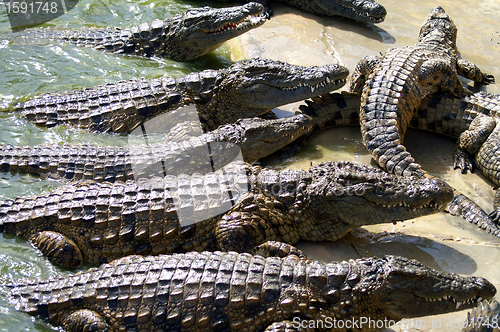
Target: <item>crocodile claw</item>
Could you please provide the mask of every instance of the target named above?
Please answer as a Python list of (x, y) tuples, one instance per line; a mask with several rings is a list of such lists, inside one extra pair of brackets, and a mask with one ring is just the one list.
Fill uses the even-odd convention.
[(481, 83), (484, 84), (488, 85), (489, 84), (494, 84), (495, 82), (495, 77), (492, 75), (488, 74), (484, 74), (483, 77), (483, 79)]
[(455, 149), (454, 154), (454, 169), (460, 168), (462, 174), (466, 174), (468, 170), (469, 171), (472, 172), (473, 170), (473, 165), (472, 158), (468, 154), (461, 150), (457, 149)]
[(494, 223), (499, 224), (500, 224), (500, 189), (497, 188), (495, 197), (494, 199), (493, 210), (489, 215), (490, 218)]
[(489, 217), (492, 221), (498, 225), (499, 223), (500, 225), (500, 207), (498, 207), (492, 211), (489, 215)]

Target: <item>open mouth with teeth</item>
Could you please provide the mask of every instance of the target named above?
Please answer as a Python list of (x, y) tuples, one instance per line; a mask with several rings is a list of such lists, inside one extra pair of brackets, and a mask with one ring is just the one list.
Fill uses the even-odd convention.
[(451, 295), (446, 295), (440, 298), (419, 298), (420, 301), (424, 302), (424, 306), (429, 306), (436, 314), (462, 310), (469, 309), (475, 307), (484, 299), (478, 295), (471, 298), (460, 301), (455, 298)]
[[(453, 286), (447, 291), (440, 292), (442, 294), (430, 295), (420, 294), (420, 291), (402, 290), (391, 295), (386, 303), (390, 312), (398, 318), (413, 317), (418, 317), (448, 313), (472, 308), (476, 306), (484, 300), (489, 300), (495, 296), (496, 290), (494, 286), (484, 278), (478, 277), (465, 277), (465, 280), (458, 276), (454, 275), (454, 280), (448, 280), (444, 283), (452, 282)], [(418, 277), (412, 281), (418, 284), (420, 282), (424, 283), (426, 289), (421, 289), (426, 293), (442, 282), (439, 280), (428, 282)], [(410, 280), (406, 280), (400, 286), (405, 288), (409, 288)], [(441, 295), (447, 293), (446, 295)]]
[(445, 208), (444, 204), (439, 204), (434, 201), (430, 201), (429, 203), (416, 207), (411, 205), (404, 201), (394, 204), (390, 205), (384, 204), (379, 205), (385, 208), (397, 208), (401, 207), (406, 208), (418, 210), (420, 209), (441, 210)]
[(400, 294), (400, 297), (406, 297), (408, 300), (388, 310), (392, 312), (391, 316), (398, 319), (419, 317), (431, 315), (438, 315), (472, 308), (478, 305), (484, 299), (491, 299), (495, 294), (484, 294), (484, 296), (476, 295), (466, 299), (458, 300), (451, 295), (446, 295), (439, 298), (426, 298), (418, 296), (415, 294), (410, 293), (408, 294)]
[(319, 94), (337, 89), (341, 87), (346, 84), (346, 79), (341, 79), (333, 80), (327, 77), (326, 79), (318, 83), (313, 85), (309, 83), (300, 83), (290, 87), (283, 87), (282, 90), (289, 91), (302, 89), (304, 90), (308, 90), (312, 93), (319, 92), (315, 90), (323, 90)]
[(259, 14), (251, 15), (246, 17), (242, 20), (238, 22), (229, 22), (224, 24), (220, 27), (216, 29), (208, 31), (205, 31), (206, 34), (211, 35), (216, 35), (221, 34), (226, 32), (239, 31), (245, 31), (251, 29), (264, 23), (266, 19), (262, 13), (257, 13)]
[(376, 23), (380, 23), (384, 21), (386, 15), (384, 14), (379, 15), (375, 16), (375, 15), (369, 12), (362, 12), (349, 9), (351, 13), (351, 18), (357, 20), (367, 22)]

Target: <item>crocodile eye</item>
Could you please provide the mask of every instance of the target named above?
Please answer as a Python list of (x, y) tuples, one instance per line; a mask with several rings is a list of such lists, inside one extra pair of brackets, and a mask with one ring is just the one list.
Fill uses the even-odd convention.
[(247, 67), (247, 71), (252, 73), (253, 74), (262, 74), (267, 72), (268, 70), (268, 68), (265, 68), (257, 66), (253, 66), (248, 68)]
[(410, 273), (403, 271), (400, 270), (396, 271), (391, 271), (387, 277), (387, 280), (390, 281), (395, 282), (399, 282), (412, 279), (415, 275), (414, 273)]

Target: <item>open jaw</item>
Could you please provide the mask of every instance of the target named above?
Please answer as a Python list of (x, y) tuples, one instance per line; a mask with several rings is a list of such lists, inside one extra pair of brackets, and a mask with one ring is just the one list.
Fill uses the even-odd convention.
[(304, 91), (304, 93), (309, 93), (318, 95), (332, 91), (340, 88), (345, 85), (346, 79), (344, 78), (332, 80), (331, 78), (327, 77), (325, 79), (317, 83), (311, 82), (306, 82), (300, 83), (294, 86), (281, 88), (282, 90), (289, 91), (300, 91), (298, 92)]
[(442, 204), (439, 203), (434, 200), (430, 200), (430, 201), (419, 206), (412, 206), (405, 202), (400, 202), (396, 204), (379, 204), (383, 209), (388, 210), (392, 210), (396, 213), (400, 213), (404, 216), (405, 211), (409, 211), (410, 215), (414, 214), (419, 216), (441, 211), (444, 210), (445, 206), (449, 201)]
[(263, 24), (267, 19), (265, 15), (263, 14), (264, 8), (261, 4), (254, 4), (259, 5), (248, 11), (247, 15), (243, 16), (234, 17), (233, 19), (227, 19), (220, 25), (216, 29), (204, 30), (204, 33), (211, 36), (221, 36), (228, 34), (232, 34), (237, 31), (239, 35), (240, 34), (246, 31), (259, 26)]
[(247, 17), (239, 22), (230, 22), (226, 23), (219, 28), (209, 31), (204, 31), (208, 35), (219, 35), (227, 32), (231, 33), (235, 31), (243, 32), (245, 31), (261, 25), (265, 22), (266, 18), (260, 15), (252, 15)]
[(250, 90), (252, 90), (260, 95), (260, 100), (256, 100), (254, 104), (268, 104), (267, 107), (277, 107), (289, 103), (300, 101), (333, 91), (338, 89), (345, 85), (346, 81), (346, 78), (332, 78), (328, 76), (322, 79), (309, 80), (298, 83), (294, 83), (283, 85), (272, 85), (271, 82), (263, 82), (254, 84)]
[(385, 272), (375, 296), (381, 307), (385, 309), (387, 316), (399, 319), (441, 314), (470, 308), (475, 306), (484, 299), (488, 300), (494, 297), (496, 293), (496, 287), (483, 277), (469, 276), (461, 276), (452, 272), (440, 271), (430, 268), (420, 262), (397, 256), (389, 255), (385, 257), (387, 263), (384, 268)]
[(435, 211), (441, 211), (454, 197), (453, 189), (444, 181), (437, 179), (429, 179), (425, 178), (421, 179), (413, 177), (402, 177), (398, 176), (394, 179), (385, 176), (385, 181), (374, 188), (372, 192), (367, 192), (367, 199), (387, 210), (391, 210), (396, 213), (420, 216), (426, 213), (432, 213)]
[[(373, 201), (363, 193), (363, 187), (348, 188), (342, 189), (333, 194), (340, 196), (336, 198), (336, 205), (335, 210), (338, 215), (341, 215), (344, 220), (348, 220), (351, 225), (355, 227), (367, 225), (372, 225), (386, 223), (394, 223), (432, 214), (442, 212), (446, 206), (446, 204), (431, 198), (427, 203), (422, 204), (418, 207), (413, 207), (403, 202), (390, 205)], [(343, 197), (338, 193), (346, 193)]]
[(417, 317), (441, 314), (468, 309), (475, 307), (484, 300), (488, 300), (494, 297), (495, 291), (487, 291), (479, 292), (478, 293), (466, 298), (458, 299), (452, 295), (444, 295), (438, 298), (428, 297), (421, 297), (415, 294), (407, 294), (408, 298), (410, 298), (415, 311), (410, 309), (410, 312), (404, 312), (404, 310), (399, 314), (401, 318), (410, 317)]
[[(347, 74), (341, 75), (329, 73), (320, 78), (312, 79), (291, 80), (283, 82), (281, 78), (276, 79), (277, 82), (273, 84), (273, 78), (268, 78), (248, 79), (249, 83), (236, 87), (233, 94), (241, 105), (248, 109), (252, 108), (259, 111), (255, 115), (260, 115), (272, 110), (273, 108), (310, 98), (333, 91), (342, 87), (346, 82)], [(244, 98), (239, 97), (244, 95)]]

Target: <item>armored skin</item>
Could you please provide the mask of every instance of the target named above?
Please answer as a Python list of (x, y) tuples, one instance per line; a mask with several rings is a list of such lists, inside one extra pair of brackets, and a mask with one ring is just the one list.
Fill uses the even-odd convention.
[(50, 127), (61, 124), (97, 132), (113, 132), (127, 134), (148, 120), (184, 105), (195, 104), (203, 130), (208, 131), (213, 130), (224, 124), (234, 122), (241, 118), (247, 118), (262, 115), (276, 107), (326, 93), (344, 86), (349, 73), (347, 68), (337, 65), (314, 66), (306, 67), (268, 59), (253, 58), (239, 62), (221, 70), (206, 70), (175, 79), (173, 78), (144, 79), (117, 82), (94, 88), (63, 93), (52, 93), (36, 97), (16, 106), (15, 110), (31, 121), (42, 127)]
[(84, 260), (94, 264), (101, 264), (129, 254), (154, 255), (183, 251), (215, 250), (248, 252), (271, 241), (279, 241), (292, 245), (301, 239), (312, 241), (333, 241), (342, 237), (351, 229), (365, 225), (394, 222), (439, 212), (452, 198), (452, 189), (442, 181), (395, 176), (376, 168), (344, 162), (326, 162), (312, 167), (307, 171), (277, 171), (239, 163), (234, 163), (214, 173), (145, 178), (134, 181), (107, 183), (85, 181), (60, 187), (53, 192), (37, 196), (5, 200), (0, 205), (0, 231), (20, 236), (38, 247), (53, 263), (69, 267), (76, 267)]
[[(466, 133), (471, 140), (482, 140), (487, 137), (488, 144), (483, 144), (478, 153), (467, 158), (475, 158), (479, 168), (493, 183), (498, 183), (499, 179), (497, 175), (500, 168), (496, 152), (499, 142), (495, 134), (488, 136), (484, 134), (474, 136), (474, 131), (467, 131), (469, 127), (474, 128), (475, 119), (489, 117), (495, 122), (499, 96), (480, 92), (458, 99), (441, 94), (429, 96), (423, 99), (418, 109), (409, 122), (409, 127), (417, 129), (435, 132), (456, 138), (460, 137), (462, 133)], [(328, 120), (322, 122), (324, 127), (337, 127), (355, 125), (359, 124), (359, 111), (361, 99), (359, 95), (346, 92), (332, 93), (316, 97), (311, 100), (306, 100), (306, 105), (300, 105), (301, 112), (310, 116), (323, 118), (328, 113)], [(454, 198), (447, 206), (446, 210), (452, 214), (463, 218), (496, 237), (500, 237), (500, 229), (497, 224), (498, 216), (499, 197), (498, 190), (494, 205), (494, 211), (489, 215), (477, 204), (461, 193), (454, 189), (455, 193)], [(283, 153), (287, 156), (294, 154), (313, 136), (313, 132), (307, 132), (286, 147)], [(468, 156), (455, 148), (456, 157)], [(481, 158), (485, 166), (480, 165), (477, 158)], [(483, 172), (482, 166), (488, 170)]]
[(482, 277), (463, 277), (456, 274), (436, 271), (416, 261), (396, 256), (374, 257), (338, 262), (324, 263), (291, 257), (283, 258), (255, 256), (230, 252), (192, 252), (184, 254), (164, 255), (155, 257), (129, 256), (75, 275), (31, 281), (20, 281), (13, 285), (9, 297), (10, 303), (32, 315), (36, 315), (67, 331), (132, 331), (302, 331), (314, 324), (321, 331), (332, 330), (326, 325), (340, 321), (353, 324), (352, 331), (380, 330), (380, 323), (386, 328), (403, 318), (440, 314), (473, 307), (482, 299), (491, 299), (496, 293), (495, 287)]
[[(219, 168), (236, 159), (240, 153), (246, 162), (252, 163), (273, 153), (286, 146), (302, 135), (312, 131), (317, 132), (316, 126), (320, 126), (332, 115), (326, 114), (320, 117), (298, 114), (288, 118), (271, 119), (253, 118), (241, 119), (234, 123), (224, 125), (213, 131), (190, 138), (185, 133), (187, 124), (181, 124), (163, 137), (160, 143), (122, 146), (106, 146), (82, 144), (23, 146), (0, 146), (0, 170), (15, 173), (28, 173), (51, 179), (68, 181), (86, 179), (98, 181), (123, 181), (157, 175), (153, 167), (161, 163), (165, 174), (176, 175), (183, 173), (207, 173)], [(177, 142), (176, 137), (184, 138)]]
[[(380, 4), (372, 0), (313, 0), (309, 1), (299, 0), (281, 0), (291, 6), (298, 8), (301, 10), (318, 15), (329, 16), (341, 16), (363, 22), (375, 23), (379, 23), (383, 22), (387, 13), (386, 9)], [(269, 8), (269, 1), (259, 0), (267, 9)]]
[(411, 118), (425, 96), (438, 92), (446, 92), (457, 98), (463, 98), (467, 93), (458, 76), (461, 75), (476, 82), (487, 84), (495, 82), (493, 76), (484, 74), (473, 64), (461, 58), (456, 47), (457, 28), (449, 17), (441, 7), (435, 7), (422, 25), (416, 46), (392, 49), (378, 57), (374, 56), (367, 57), (360, 61), (353, 73), (350, 91), (361, 94), (360, 122), (363, 139), (374, 160), (384, 169), (391, 173), (403, 175), (423, 175), (423, 171), (403, 145), (403, 138)]
[(225, 42), (263, 24), (266, 20), (263, 6), (255, 2), (250, 2), (245, 5), (225, 8), (214, 8), (208, 7), (194, 8), (168, 19), (155, 21), (130, 28), (84, 28), (76, 30), (68, 30), (48, 28), (29, 29), (16, 33), (15, 37), (24, 40), (38, 40), (43, 39), (60, 40), (73, 44), (117, 53), (164, 57), (178, 61), (187, 61), (200, 57), (213, 51)]

